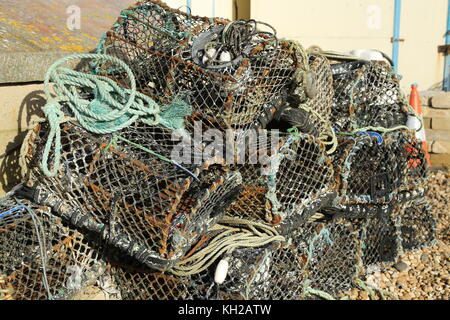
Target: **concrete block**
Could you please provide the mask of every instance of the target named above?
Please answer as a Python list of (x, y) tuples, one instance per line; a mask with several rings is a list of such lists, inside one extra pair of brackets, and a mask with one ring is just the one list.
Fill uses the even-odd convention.
[(437, 154), (450, 154), (450, 142), (446, 141), (433, 141), (431, 145), (431, 152)]
[(442, 109), (450, 109), (450, 92), (442, 92), (438, 94), (433, 96), (431, 99), (431, 105), (433, 108)]
[(450, 118), (437, 118), (437, 117), (431, 119), (431, 129), (442, 130), (450, 130)]
[(438, 109), (430, 107), (425, 107), (427, 106), (423, 107), (423, 116), (427, 118), (450, 118), (450, 109)]
[(450, 141), (450, 131), (444, 130), (425, 129), (426, 137), (427, 141)]
[(431, 129), (431, 125), (432, 119), (430, 118), (423, 118), (424, 124), (425, 129)]
[(431, 162), (432, 167), (437, 168), (450, 168), (450, 154), (430, 154)]
[[(420, 98), (420, 102), (422, 106), (431, 106), (431, 98), (443, 92), (441, 91), (425, 90), (427, 91), (420, 91), (419, 94)], [(409, 94), (408, 96), (408, 102), (409, 100)]]

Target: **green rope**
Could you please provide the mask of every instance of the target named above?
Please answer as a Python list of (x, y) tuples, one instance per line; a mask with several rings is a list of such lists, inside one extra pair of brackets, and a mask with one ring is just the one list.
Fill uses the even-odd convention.
[(339, 132), (336, 134), (341, 135), (355, 135), (359, 133), (361, 131), (365, 131), (380, 132), (384, 134), (400, 130), (409, 130), (409, 131), (414, 130), (408, 127), (403, 125), (398, 125), (400, 126), (392, 127), (393, 128), (377, 127), (369, 126), (361, 128), (348, 132)]
[(360, 279), (355, 279), (354, 282), (355, 285), (362, 290), (367, 292), (371, 300), (377, 300), (377, 297), (374, 291), (370, 288)]
[(193, 177), (196, 181), (200, 181), (197, 175), (175, 161), (170, 159), (147, 148), (137, 143), (131, 141), (119, 135), (114, 135), (113, 138), (107, 146), (104, 151), (105, 151), (109, 150), (110, 146), (116, 144), (117, 140), (120, 140), (145, 152), (146, 152), (158, 158), (159, 160), (173, 164), (176, 167), (187, 173), (189, 176)]
[(312, 287), (306, 287), (304, 290), (304, 294), (307, 295), (314, 295), (326, 300), (336, 300), (333, 296), (326, 292), (321, 290), (310, 288)]
[[(61, 143), (60, 124), (66, 118), (61, 108), (61, 102), (71, 110), (82, 127), (91, 132), (98, 134), (106, 134), (118, 131), (130, 125), (138, 120), (150, 125), (160, 124), (175, 130), (183, 127), (184, 117), (191, 112), (191, 107), (179, 98), (175, 98), (172, 104), (161, 108), (154, 100), (136, 90), (136, 80), (132, 71), (121, 59), (102, 54), (76, 54), (61, 59), (51, 66), (45, 77), (44, 90), (48, 101), (44, 108), (44, 113), (50, 125), (50, 132), (45, 147), (41, 164), (41, 168), (46, 176), (51, 177), (55, 176), (59, 169), (61, 158)], [(130, 89), (122, 88), (113, 80), (108, 77), (84, 73), (59, 66), (69, 61), (78, 59), (97, 59), (111, 62), (120, 66), (127, 73), (130, 83)], [(54, 145), (55, 151), (53, 168), (49, 169), (49, 156), (52, 145)], [(80, 96), (80, 92), (93, 95), (94, 99), (85, 99)], [(54, 83), (53, 88), (56, 98), (53, 98), (50, 92), (50, 80)]]

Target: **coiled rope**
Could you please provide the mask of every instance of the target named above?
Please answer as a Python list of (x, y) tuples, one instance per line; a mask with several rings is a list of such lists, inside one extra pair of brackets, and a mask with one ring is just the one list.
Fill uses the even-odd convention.
[(210, 231), (222, 231), (210, 241), (207, 246), (186, 259), (182, 259), (171, 271), (174, 275), (181, 276), (187, 276), (199, 273), (205, 270), (221, 257), (223, 254), (228, 253), (237, 248), (260, 247), (276, 241), (284, 242), (285, 238), (278, 233), (273, 227), (264, 224), (243, 219), (229, 217), (225, 217), (217, 224), (210, 229)]
[[(162, 124), (172, 129), (178, 129), (183, 123), (182, 118), (191, 112), (190, 106), (180, 99), (175, 99), (171, 105), (162, 108), (152, 99), (136, 90), (136, 79), (131, 69), (120, 59), (104, 54), (76, 54), (60, 59), (50, 67), (45, 77), (44, 86), (47, 103), (44, 108), (44, 113), (50, 125), (50, 132), (45, 147), (41, 164), (41, 168), (46, 176), (54, 177), (59, 170), (61, 158), (61, 140), (60, 123), (64, 121), (65, 115), (62, 109), (62, 104), (70, 109), (78, 121), (86, 130), (98, 134), (108, 134), (123, 129), (138, 120), (150, 125)], [(124, 88), (108, 77), (80, 72), (60, 66), (68, 61), (80, 59), (95, 59), (112, 62), (123, 68), (129, 78), (130, 89)], [(49, 155), (53, 144), (55, 148), (53, 169), (49, 169)], [(52, 96), (50, 89), (50, 81), (54, 82), (53, 89), (56, 97)], [(93, 99), (81, 97), (85, 94)], [(162, 119), (165, 113), (168, 119)], [(164, 108), (163, 115), (159, 113)]]

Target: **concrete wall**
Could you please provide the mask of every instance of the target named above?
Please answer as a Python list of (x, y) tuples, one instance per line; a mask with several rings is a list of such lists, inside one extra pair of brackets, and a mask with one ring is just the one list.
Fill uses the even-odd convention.
[[(251, 18), (259, 20), (269, 22), (278, 30), (279, 36), (298, 40), (306, 47), (317, 45), (326, 50), (348, 51), (352, 49), (379, 49), (391, 56), (392, 52), (392, 45), (394, 0), (317, 0), (313, 1), (299, 0), (251, 0)], [(437, 52), (438, 45), (444, 44), (447, 18), (447, 0), (403, 0), (402, 5), (400, 36), (405, 41), (400, 43), (399, 73), (403, 75), (402, 87), (408, 91), (411, 82), (418, 82), (421, 89), (427, 89), (441, 82), (443, 77), (443, 56)]]

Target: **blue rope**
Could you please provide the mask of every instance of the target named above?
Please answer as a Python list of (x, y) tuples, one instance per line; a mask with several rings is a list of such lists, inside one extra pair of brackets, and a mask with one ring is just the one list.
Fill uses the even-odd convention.
[[(0, 213), (0, 219), (2, 219), (8, 215), (9, 215), (15, 212), (22, 210), (26, 210), (26, 207), (24, 206), (19, 206), (17, 207), (16, 207), (2, 213)], [(20, 214), (20, 212), (15, 214), (16, 215)]]
[(382, 135), (376, 132), (370, 131), (358, 131), (358, 133), (363, 134), (364, 134), (377, 137), (378, 141), (378, 144), (382, 144), (383, 142), (383, 140)]

